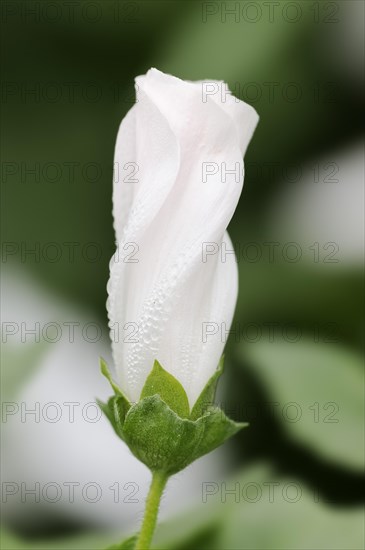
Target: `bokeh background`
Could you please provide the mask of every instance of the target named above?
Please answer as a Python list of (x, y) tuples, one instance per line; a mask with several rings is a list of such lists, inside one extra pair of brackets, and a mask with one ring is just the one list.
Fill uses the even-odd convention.
[(364, 548), (362, 478), (364, 453), (363, 336), (363, 161), (362, 120), (364, 3), (358, 0), (322, 1), (123, 1), (3, 0), (1, 4), (3, 65), (2, 78), (2, 397), (3, 401), (2, 542), (3, 549), (100, 549), (133, 533), (141, 518), (149, 475), (116, 438), (93, 404), (96, 396), (103, 398), (110, 392), (98, 372), (98, 356), (110, 357), (105, 306), (108, 263), (114, 249), (111, 210), (113, 151), (119, 123), (134, 101), (134, 78), (153, 66), (186, 80), (224, 79), (235, 95), (254, 106), (261, 118), (245, 158), (246, 174), (243, 194), (229, 229), (239, 259), (240, 291), (233, 329), (226, 348), (227, 366), (219, 398), (232, 418), (249, 421), (251, 425), (225, 447), (196, 463), (172, 481), (164, 499), (155, 545), (160, 548), (349, 549)]

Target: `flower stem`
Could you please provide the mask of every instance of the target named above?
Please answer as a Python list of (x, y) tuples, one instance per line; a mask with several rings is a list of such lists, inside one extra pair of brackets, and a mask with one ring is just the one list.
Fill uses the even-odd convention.
[(136, 545), (136, 550), (149, 550), (155, 528), (156, 527), (158, 511), (162, 494), (168, 479), (168, 475), (160, 471), (155, 471), (152, 475), (152, 480), (149, 492), (147, 497), (144, 517)]

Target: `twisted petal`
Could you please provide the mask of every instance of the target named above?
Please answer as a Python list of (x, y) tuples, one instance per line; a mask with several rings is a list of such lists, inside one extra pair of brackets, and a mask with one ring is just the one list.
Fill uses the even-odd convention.
[[(115, 159), (117, 169), (114, 185), (114, 219), (118, 250), (111, 262), (108, 306), (114, 357), (120, 384), (131, 400), (136, 402), (155, 358), (184, 385), (191, 406), (216, 367), (224, 346), (221, 325), (228, 330), (232, 320), (237, 294), (237, 266), (231, 254), (224, 263), (219, 253), (222, 247), (232, 248), (226, 229), (236, 207), (243, 184), (242, 150), (247, 146), (238, 131), (236, 112), (240, 104), (222, 104), (210, 98), (203, 104), (198, 83), (184, 82), (153, 69), (144, 76), (137, 78), (138, 100), (121, 124), (117, 140)], [(255, 112), (243, 103), (241, 114), (246, 136), (251, 135), (258, 118)], [(134, 181), (123, 181), (124, 166), (134, 166)], [(218, 329), (214, 335), (205, 337), (206, 322)], [(215, 252), (203, 261), (207, 244)], [(225, 175), (224, 169), (235, 171)], [(119, 328), (119, 342), (115, 336)], [(244, 112), (250, 115), (244, 121)]]

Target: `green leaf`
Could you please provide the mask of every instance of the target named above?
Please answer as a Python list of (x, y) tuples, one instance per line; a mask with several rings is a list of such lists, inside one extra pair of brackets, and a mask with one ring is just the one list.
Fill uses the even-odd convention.
[(159, 395), (164, 402), (177, 414), (182, 418), (188, 418), (190, 413), (189, 402), (185, 390), (179, 381), (162, 367), (156, 359), (152, 370), (147, 378), (141, 393), (140, 400), (155, 395)]
[(208, 382), (198, 398), (196, 402), (193, 407), (190, 417), (193, 420), (200, 418), (206, 411), (210, 406), (214, 405), (214, 401), (218, 380), (223, 372), (224, 364), (224, 355), (222, 355), (217, 368), (215, 372)]
[(349, 549), (364, 549), (363, 506), (347, 508), (325, 502), (325, 498), (317, 494), (316, 489), (297, 479), (283, 476), (267, 465), (262, 464), (248, 469), (227, 481), (227, 488), (239, 487), (239, 495), (227, 494), (226, 500), (222, 499), (225, 490), (217, 484), (218, 490), (215, 495), (207, 497), (209, 503), (219, 509), (215, 511), (223, 516), (222, 529), (219, 533), (214, 548), (221, 548), (255, 550), (297, 550), (310, 549), (323, 550), (334, 549), (338, 550)]
[(13, 346), (8, 344), (2, 345), (2, 372), (1, 397), (2, 401), (14, 400), (18, 393), (28, 382), (37, 370), (41, 362), (53, 344), (41, 343), (31, 344), (27, 344)]
[(56, 536), (40, 536), (34, 539), (24, 538), (9, 531), (1, 526), (0, 537), (2, 550), (79, 550), (102, 550), (109, 546), (116, 537), (116, 533), (110, 533), (103, 531), (87, 531), (74, 535)]
[(187, 518), (186, 513), (182, 518), (181, 514), (177, 517), (157, 526), (156, 534), (152, 548), (157, 550), (189, 550), (193, 549), (206, 550), (212, 550), (222, 528), (220, 519), (216, 514), (208, 519), (204, 518), (203, 510), (201, 508), (193, 510)]
[[(269, 464), (262, 462), (253, 466), (246, 465), (241, 472), (237, 471), (222, 483), (217, 480), (208, 482), (202, 489), (203, 503), (157, 526), (154, 542), (154, 548), (170, 550), (190, 549), (213, 550), (227, 549), (254, 550), (297, 550), (310, 549), (327, 550), (364, 549), (363, 506), (343, 507), (325, 502), (325, 498), (317, 493), (316, 489), (291, 476), (284, 476)], [(208, 533), (210, 524), (211, 534), (200, 542), (192, 537), (205, 525)], [(218, 526), (214, 533), (213, 526)]]
[(126, 415), (123, 432), (126, 441), (133, 454), (153, 471), (160, 470), (170, 475), (183, 469), (194, 460), (194, 452), (204, 432), (203, 424), (199, 425), (187, 419), (180, 418), (158, 395), (146, 397), (130, 409)]
[(115, 544), (111, 546), (108, 547), (107, 550), (133, 550), (136, 548), (136, 544), (138, 539), (138, 535), (133, 535), (119, 544)]
[(204, 416), (197, 420), (197, 424), (203, 426), (204, 433), (200, 442), (196, 449), (194, 460), (210, 452), (224, 443), (228, 439), (233, 436), (242, 429), (248, 426), (248, 423), (237, 423), (228, 418), (220, 408), (213, 408), (204, 415)]
[(273, 343), (265, 341), (241, 348), (241, 360), (243, 368), (252, 370), (252, 374), (257, 376), (270, 393), (272, 400), (276, 402), (276, 410), (288, 433), (296, 441), (309, 446), (321, 456), (333, 462), (337, 461), (353, 468), (362, 468), (364, 457), (364, 407), (363, 384), (363, 362), (360, 354), (353, 352), (337, 343), (322, 343), (303, 339), (295, 343), (281, 341)]

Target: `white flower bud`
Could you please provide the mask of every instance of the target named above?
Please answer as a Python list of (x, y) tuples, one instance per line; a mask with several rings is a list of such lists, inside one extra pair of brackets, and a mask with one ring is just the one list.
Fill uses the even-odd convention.
[[(113, 212), (118, 249), (111, 261), (110, 270), (108, 308), (115, 365), (120, 386), (131, 401), (138, 401), (145, 381), (152, 368), (155, 359), (183, 385), (192, 406), (216, 368), (225, 346), (220, 326), (230, 327), (237, 298), (237, 266), (233, 255), (221, 258), (222, 245), (228, 250), (232, 248), (226, 229), (238, 202), (243, 184), (243, 156), (258, 120), (254, 109), (230, 95), (222, 82), (186, 82), (152, 68), (147, 74), (136, 79), (137, 101), (121, 123), (116, 143)], [(203, 334), (207, 322), (220, 328), (213, 334)]]

